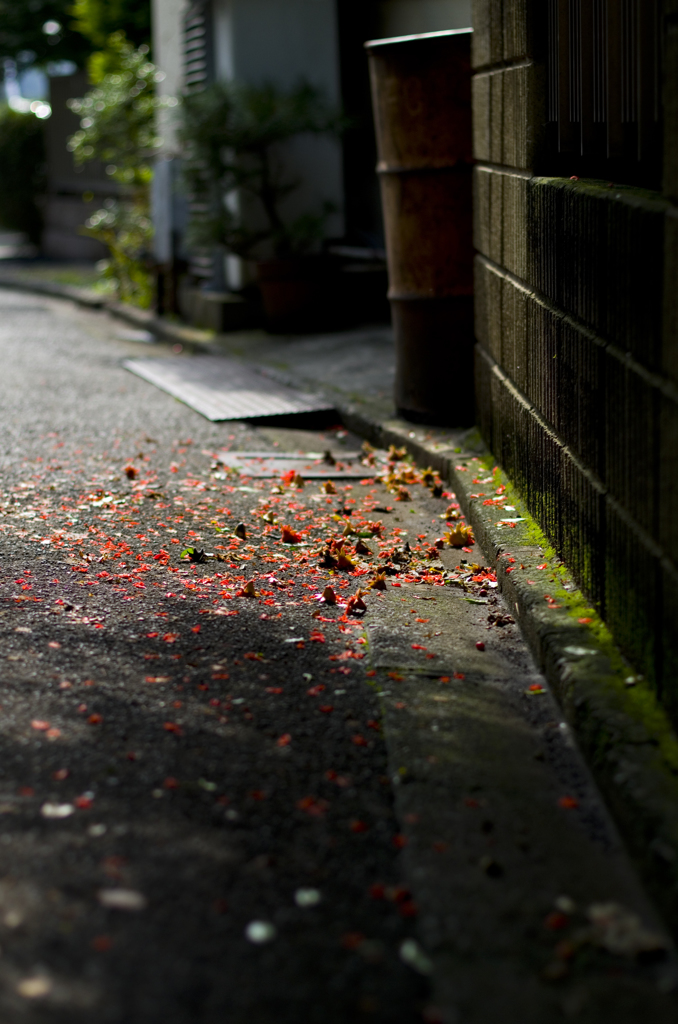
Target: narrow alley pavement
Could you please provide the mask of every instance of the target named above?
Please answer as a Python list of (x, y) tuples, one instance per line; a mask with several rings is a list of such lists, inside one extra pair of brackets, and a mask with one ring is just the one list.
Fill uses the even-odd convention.
[[(0, 292), (0, 460), (0, 1022), (6, 1024), (240, 1024), (510, 1024), (675, 1022), (677, 972), (673, 948), (647, 899), (558, 709), (474, 544), (453, 548), (445, 537), (460, 527), (453, 494), (394, 454), (372, 456), (392, 486), (368, 476), (349, 484), (242, 479), (218, 465), (219, 450), (356, 451), (362, 441), (336, 426), (313, 429), (210, 422), (122, 368), (122, 360), (149, 348), (120, 340), (108, 315), (8, 290)], [(196, 565), (180, 554), (190, 547), (211, 557)]]

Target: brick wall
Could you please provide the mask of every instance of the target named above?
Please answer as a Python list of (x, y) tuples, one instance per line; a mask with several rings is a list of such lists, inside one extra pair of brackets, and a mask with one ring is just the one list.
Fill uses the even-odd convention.
[(663, 193), (591, 180), (549, 176), (564, 169), (549, 157), (546, 136), (543, 0), (474, 0), (474, 72), (476, 304), (476, 379), (479, 423), (486, 441), (527, 500), (530, 510), (600, 612), (634, 665), (651, 680), (678, 721), (678, 471), (678, 206), (678, 0), (667, 0), (664, 39), (669, 73), (664, 92), (665, 139)]

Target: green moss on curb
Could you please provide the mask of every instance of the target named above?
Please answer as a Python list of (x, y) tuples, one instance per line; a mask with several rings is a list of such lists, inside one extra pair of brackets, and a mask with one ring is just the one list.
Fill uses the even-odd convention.
[[(673, 776), (678, 776), (678, 740), (670, 720), (650, 685), (634, 672), (618, 648), (607, 626), (580, 590), (565, 590), (562, 584), (572, 583), (570, 572), (544, 534), (537, 522), (525, 507), (523, 500), (510, 480), (493, 462), (489, 455), (480, 461), (488, 472), (493, 469), (493, 485), (504, 486), (505, 492), (525, 520), (521, 533), (530, 545), (540, 549), (539, 557), (548, 564), (550, 574), (561, 584), (551, 593), (564, 608), (572, 624), (583, 630), (582, 645), (599, 650), (608, 660), (610, 671), (606, 678), (606, 685), (619, 711), (644, 728), (651, 743), (655, 744), (662, 761)], [(587, 624), (579, 621), (584, 618), (591, 619)], [(633, 686), (626, 682), (633, 678)]]

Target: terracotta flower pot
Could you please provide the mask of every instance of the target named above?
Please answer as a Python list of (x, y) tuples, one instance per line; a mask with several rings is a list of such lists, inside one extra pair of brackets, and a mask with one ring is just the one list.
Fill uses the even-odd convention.
[(314, 329), (322, 317), (323, 297), (327, 292), (329, 274), (325, 259), (320, 256), (309, 256), (261, 261), (256, 264), (258, 282), (269, 331), (280, 332)]

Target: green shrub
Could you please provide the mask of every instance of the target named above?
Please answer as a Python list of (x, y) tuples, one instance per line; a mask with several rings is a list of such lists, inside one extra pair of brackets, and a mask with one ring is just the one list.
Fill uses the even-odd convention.
[(6, 229), (26, 232), (32, 241), (38, 242), (42, 229), (42, 217), (38, 198), (46, 192), (44, 123), (31, 113), (23, 114), (4, 106), (0, 110), (0, 225)]
[(78, 166), (95, 158), (106, 164), (106, 172), (120, 187), (120, 197), (111, 201), (89, 218), (83, 232), (105, 243), (109, 250), (109, 259), (105, 274), (114, 281), (120, 298), (144, 306), (150, 305), (152, 296), (151, 281), (145, 263), (153, 232), (149, 211), (149, 187), (153, 175), (152, 160), (161, 142), (156, 133), (156, 111), (161, 104), (155, 93), (155, 84), (162, 75), (148, 59), (148, 47), (133, 48), (122, 33), (116, 33), (108, 39), (108, 55), (116, 70), (104, 74), (96, 86), (85, 97), (69, 100), (69, 107), (81, 117), (80, 128), (70, 139), (68, 145)]

